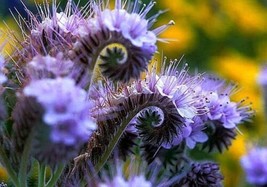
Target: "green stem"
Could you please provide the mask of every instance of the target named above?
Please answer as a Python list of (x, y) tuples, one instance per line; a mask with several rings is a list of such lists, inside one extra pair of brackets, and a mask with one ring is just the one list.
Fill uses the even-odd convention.
[(2, 163), (6, 170), (12, 182), (15, 186), (19, 186), (19, 183), (18, 178), (15, 171), (14, 171), (8, 158), (5, 153), (5, 152), (1, 146), (0, 147), (0, 159), (2, 162)]
[(45, 185), (46, 170), (46, 168), (44, 164), (39, 163), (39, 167), (38, 178), (38, 187), (44, 187)]
[(28, 163), (30, 159), (30, 154), (32, 145), (32, 141), (34, 136), (34, 130), (32, 130), (32, 131), (28, 137), (24, 145), (25, 145), (22, 156), (20, 167), (19, 174), (19, 178), (20, 186), (23, 187), (27, 187), (27, 171)]
[(46, 187), (54, 187), (61, 175), (64, 170), (65, 166), (64, 164), (60, 164), (57, 168), (55, 172), (54, 172), (52, 176), (48, 182), (45, 186)]
[(128, 116), (123, 120), (120, 126), (120, 127), (116, 133), (116, 134), (112, 139), (109, 144), (109, 145), (102, 156), (101, 157), (98, 162), (94, 167), (96, 175), (101, 169), (104, 165), (113, 151), (117, 143), (127, 127), (127, 126), (135, 115), (141, 111), (137, 110), (130, 113), (132, 114)]

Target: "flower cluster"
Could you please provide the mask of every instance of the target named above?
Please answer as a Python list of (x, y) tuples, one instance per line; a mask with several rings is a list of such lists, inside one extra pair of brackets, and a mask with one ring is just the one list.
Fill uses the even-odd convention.
[(80, 141), (85, 142), (91, 135), (92, 131), (96, 129), (96, 126), (92, 119), (90, 119), (90, 109), (93, 108), (93, 103), (86, 102), (86, 92), (82, 89), (76, 86), (75, 87), (75, 83), (72, 79), (64, 78), (59, 78), (55, 79), (44, 79), (33, 81), (23, 89), (24, 96), (33, 97), (40, 103), (44, 110), (43, 122), (48, 125), (52, 128), (52, 132), (50, 136), (52, 142), (59, 143), (59, 142), (67, 145), (71, 145), (75, 144)]
[(259, 186), (263, 186), (267, 185), (267, 159), (266, 161), (267, 155), (267, 149), (262, 147), (256, 147), (249, 151), (249, 153), (241, 158), (241, 164), (245, 171), (246, 172), (247, 180), (250, 184), (258, 185)]
[[(252, 148), (250, 145), (250, 149), (248, 149), (247, 153), (241, 157), (240, 162), (246, 176), (246, 181), (250, 184), (256, 186), (263, 187), (267, 185), (267, 159), (266, 161), (267, 155), (267, 151), (266, 144), (264, 147), (263, 143), (266, 141), (261, 139), (260, 146), (255, 144)], [(266, 69), (266, 64), (265, 64), (259, 73), (258, 78), (258, 82), (262, 88), (264, 103), (265, 115), (267, 110), (266, 103), (266, 79)]]
[(219, 171), (219, 167), (217, 164), (208, 162), (206, 163), (193, 163), (191, 166), (191, 171), (177, 184), (175, 185), (178, 186), (176, 187), (185, 185), (190, 186), (198, 186), (202, 187), (206, 186), (215, 187), (220, 187), (221, 185), (221, 181), (223, 178), (223, 177)]
[[(169, 149), (180, 144), (184, 141), (189, 148), (192, 149), (196, 146), (196, 143), (202, 143), (207, 142), (203, 145), (210, 150), (217, 148), (221, 153), (224, 147), (227, 148), (231, 145), (231, 139), (235, 139), (237, 125), (244, 121), (248, 120), (254, 114), (249, 105), (244, 105), (245, 99), (239, 102), (235, 102), (230, 98), (236, 89), (236, 85), (227, 83), (227, 82), (212, 75), (200, 76), (202, 75), (190, 75), (188, 72), (188, 66), (186, 63), (180, 71), (177, 69), (179, 64), (176, 60), (171, 62), (169, 66), (165, 68), (164, 65), (160, 74), (157, 74), (155, 68), (148, 72), (145, 80), (139, 80), (134, 82), (129, 86), (125, 87), (124, 92), (118, 96), (121, 97), (129, 97), (133, 95), (144, 94), (159, 94), (168, 98), (172, 101), (183, 124), (181, 127), (176, 125), (175, 130), (174, 137), (167, 142), (163, 142), (162, 147)], [(218, 137), (219, 133), (225, 135)], [(166, 59), (164, 63), (166, 65)]]
[[(0, 109), (8, 105), (7, 117), (1, 117), (0, 137), (0, 160), (7, 170), (14, 185), (25, 187), (34, 167), (38, 166), (38, 186), (78, 186), (82, 184), (103, 187), (119, 186), (132, 187), (142, 186), (146, 187), (181, 186), (220, 186), (223, 179), (218, 164), (211, 162), (197, 162), (190, 155), (199, 145), (211, 152), (215, 147), (221, 152), (230, 146), (239, 124), (249, 119), (254, 112), (244, 101), (234, 102), (231, 97), (237, 87), (213, 76), (198, 74), (191, 74), (186, 63), (180, 69), (178, 60), (168, 61), (164, 57), (161, 70), (157, 72), (157, 65), (148, 69), (148, 65), (157, 50), (157, 41), (164, 41), (157, 36), (175, 22), (172, 21), (155, 29), (151, 29), (161, 12), (151, 15), (151, 11), (156, 2), (151, 2), (145, 6), (141, 6), (138, 1), (116, 0), (113, 11), (105, 1), (91, 1), (80, 10), (71, 0), (67, 4), (64, 12), (58, 11), (56, 1), (52, 1), (52, 8), (45, 4), (45, 8), (38, 8), (40, 14), (36, 17), (28, 10), (30, 21), (25, 23), (28, 31), (23, 32), (23, 41), (17, 40), (23, 48), (17, 48), (10, 58), (0, 58), (0, 84), (5, 82), (4, 93), (5, 103), (0, 103)], [(126, 168), (113, 175), (114, 158)], [(134, 165), (128, 163), (131, 157), (135, 160)], [(45, 179), (50, 169), (50, 181)], [(2, 72), (4, 65), (8, 78)], [(141, 79), (141, 73), (146, 74), (145, 79)], [(143, 168), (142, 172), (135, 172)]]

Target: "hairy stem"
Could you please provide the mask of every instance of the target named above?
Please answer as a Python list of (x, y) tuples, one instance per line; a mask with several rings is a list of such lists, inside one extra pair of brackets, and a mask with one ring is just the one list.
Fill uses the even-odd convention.
[(102, 155), (98, 162), (95, 166), (95, 171), (97, 174), (104, 165), (113, 151), (115, 147), (120, 139), (120, 138), (124, 132), (127, 127), (127, 126), (134, 116), (135, 117), (139, 112), (139, 110), (135, 110), (129, 114), (128, 115), (121, 123), (120, 127), (113, 138), (110, 142), (106, 150)]
[(57, 168), (55, 172), (54, 172), (52, 176), (48, 182), (45, 186), (46, 187), (54, 187), (56, 184), (61, 175), (64, 170), (65, 166), (64, 164), (60, 164)]
[(0, 159), (3, 165), (7, 171), (8, 174), (13, 184), (17, 187), (19, 186), (19, 183), (18, 178), (15, 171), (14, 171), (8, 158), (6, 155), (5, 151), (4, 151), (2, 146), (0, 146)]
[[(176, 108), (172, 101), (167, 97), (156, 94), (144, 94), (142, 95), (138, 95), (131, 98), (126, 98), (119, 104), (123, 107), (122, 111), (118, 112), (118, 122), (115, 126), (115, 130), (114, 134), (110, 137), (101, 136), (98, 135), (99, 140), (96, 139), (94, 145), (98, 145), (97, 141), (101, 142), (101, 139), (105, 138), (109, 138), (109, 142), (108, 145), (102, 145), (106, 146), (100, 156), (95, 165), (95, 171), (97, 174), (106, 162), (109, 157), (118, 143), (121, 137), (125, 131), (128, 125), (134, 117), (138, 115), (141, 111), (149, 107), (155, 107), (163, 111), (164, 116), (164, 120), (160, 122), (160, 127), (148, 127), (156, 131), (156, 136), (159, 135), (159, 137), (155, 137), (151, 130), (148, 130), (150, 134), (147, 136), (149, 137), (144, 140), (154, 142), (159, 144), (164, 141), (170, 139), (170, 137), (161, 137), (170, 135), (175, 127), (176, 126), (181, 124), (180, 118)], [(100, 131), (96, 133), (102, 133)], [(108, 123), (105, 125), (109, 125)]]
[(25, 143), (25, 145), (22, 156), (21, 161), (19, 173), (19, 178), (20, 186), (23, 187), (27, 187), (27, 170), (28, 164), (30, 160), (30, 154), (32, 146), (32, 142), (34, 135), (34, 130), (32, 130)]

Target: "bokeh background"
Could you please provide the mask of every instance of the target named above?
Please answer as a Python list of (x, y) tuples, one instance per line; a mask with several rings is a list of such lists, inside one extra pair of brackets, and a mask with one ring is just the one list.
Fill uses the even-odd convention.
[[(257, 83), (257, 76), (261, 67), (267, 60), (267, 0), (161, 0), (157, 0), (152, 14), (160, 10), (167, 10), (164, 14), (160, 16), (156, 26), (168, 23), (170, 20), (174, 20), (176, 24), (159, 36), (162, 38), (167, 38), (173, 40), (169, 43), (159, 43), (159, 54), (166, 56), (170, 59), (181, 58), (189, 64), (192, 71), (213, 73), (239, 84), (240, 90), (234, 95), (234, 99), (239, 100), (247, 98), (247, 102), (251, 102), (252, 106), (256, 113), (252, 123), (246, 123), (239, 126), (242, 133), (240, 133), (230, 149), (221, 155), (215, 154), (211, 156), (219, 162), (225, 177), (224, 184), (227, 187), (242, 186), (249, 186), (245, 181), (245, 177), (239, 163), (240, 157), (246, 153), (247, 149), (253, 145), (263, 145), (267, 146), (267, 124), (264, 116), (261, 90)], [(20, 0), (1, 0), (0, 4), (0, 27), (1, 31), (0, 36), (0, 44), (7, 43), (4, 48), (4, 52), (11, 53), (12, 49), (8, 44), (6, 31), (8, 27), (18, 33), (20, 32), (18, 27), (11, 15), (10, 10), (16, 15), (16, 9), (21, 15), (27, 19), (27, 15)], [(22, 0), (25, 5), (34, 12), (36, 12), (34, 1), (28, 0)], [(5, 172), (2, 168), (0, 171), (0, 182), (7, 179)], [(66, 0), (56, 0), (64, 7)], [(81, 5), (85, 4), (88, 0), (80, 0)], [(35, 0), (40, 4), (43, 0)], [(144, 3), (148, 3), (148, 0), (143, 0)], [(205, 159), (204, 155), (201, 159)]]

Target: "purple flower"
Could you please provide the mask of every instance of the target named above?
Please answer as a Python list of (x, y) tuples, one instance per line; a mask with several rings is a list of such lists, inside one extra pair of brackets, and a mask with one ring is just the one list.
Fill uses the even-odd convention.
[(224, 97), (219, 99), (219, 97), (218, 93), (214, 92), (210, 92), (210, 93), (206, 95), (205, 102), (206, 100), (206, 105), (209, 110), (207, 114), (208, 118), (211, 120), (218, 120), (222, 117), (222, 113), (223, 107), (222, 107), (224, 103), (229, 102), (229, 98), (228, 97)]
[(200, 117), (196, 116), (193, 119), (193, 121), (186, 122), (186, 126), (183, 126), (181, 130), (181, 134), (177, 134), (177, 135), (173, 137), (172, 141), (170, 143), (162, 144), (163, 147), (167, 149), (169, 149), (173, 147), (174, 146), (178, 145), (183, 141), (185, 141), (186, 145), (191, 149), (193, 149), (196, 145), (196, 143), (202, 143), (207, 141), (208, 139), (208, 137), (203, 131), (205, 127), (205, 123)]
[(241, 164), (246, 173), (246, 176), (247, 180), (250, 184), (259, 185), (267, 185), (267, 148), (263, 148), (257, 147), (249, 151), (247, 155), (243, 156), (241, 159)]
[[(64, 11), (59, 11), (55, 2), (53, 0), (52, 9), (49, 5), (44, 3), (43, 7), (38, 5), (39, 16), (27, 9), (26, 10), (30, 19), (29, 23), (25, 23), (28, 30), (22, 33), (25, 40), (24, 41), (20, 41), (22, 48), (18, 48), (16, 52), (17, 57), (19, 57), (17, 63), (21, 66), (32, 60), (33, 57), (37, 55), (46, 55), (48, 54), (55, 57), (61, 51), (67, 59), (71, 55), (67, 55), (70, 50), (74, 45), (75, 42), (81, 38), (99, 29), (98, 25), (97, 25), (95, 20), (86, 19), (84, 15), (77, 7), (72, 1), (68, 1)], [(26, 29), (21, 23), (21, 30)], [(17, 20), (18, 24), (22, 21)]]
[(223, 109), (222, 116), (220, 119), (220, 120), (225, 128), (232, 128), (236, 127), (237, 124), (241, 123), (242, 119), (242, 118), (239, 111), (238, 112), (237, 104), (234, 102), (230, 102), (226, 104)]
[(183, 134), (176, 134), (178, 135), (174, 135), (171, 141), (171, 142), (161, 144), (162, 147), (166, 149), (170, 149), (174, 147), (175, 146), (179, 145), (183, 140)]
[(197, 92), (205, 97), (204, 104), (208, 111), (205, 115), (201, 116), (204, 118), (206, 117), (212, 121), (219, 121), (224, 127), (229, 129), (234, 128), (240, 123), (250, 118), (253, 113), (251, 109), (247, 106), (242, 106), (244, 101), (239, 102), (235, 102), (230, 99), (230, 97), (235, 90), (237, 85), (231, 84), (226, 84), (225, 81), (219, 79), (214, 77), (205, 77), (201, 85)]
[(202, 106), (198, 107), (199, 99), (196, 95), (194, 90), (199, 82), (197, 78), (199, 76), (191, 76), (187, 73), (188, 69), (187, 64), (179, 71), (177, 67), (180, 64), (176, 61), (172, 61), (168, 67), (162, 69), (162, 73), (158, 75), (154, 72), (156, 70), (152, 68), (152, 72), (148, 72), (145, 84), (144, 84), (146, 88), (143, 90), (148, 90), (153, 93), (159, 93), (164, 96), (171, 98), (175, 104), (179, 113), (183, 118), (187, 119), (191, 119), (198, 114)]
[[(128, 12), (118, 5), (114, 10), (112, 10), (106, 9), (98, 13), (100, 24), (107, 28), (111, 31), (121, 32), (123, 36), (124, 37), (129, 40), (130, 40), (132, 44), (138, 47), (141, 47), (147, 44), (154, 47), (157, 40), (156, 34), (153, 32), (148, 30), (149, 25), (148, 27), (149, 22), (140, 14)], [(117, 0), (116, 5), (120, 4), (119, 0)], [(153, 53), (155, 52), (154, 50)]]
[(238, 110), (237, 105), (238, 107), (237, 103), (233, 102), (231, 102), (229, 97), (227, 96), (219, 96), (218, 93), (214, 92), (210, 92), (210, 93), (206, 95), (206, 105), (209, 110), (209, 113), (208, 111), (207, 115), (210, 120), (217, 120), (221, 122), (225, 128), (232, 128), (236, 127), (236, 125), (240, 123), (242, 119), (241, 116), (240, 112)]
[(203, 143), (207, 141), (208, 140), (208, 136), (203, 132), (204, 127), (205, 128), (204, 124), (205, 125), (204, 121), (202, 121), (200, 117), (196, 116), (191, 123), (187, 124), (187, 126), (183, 127), (182, 130), (183, 137), (185, 140), (187, 146), (191, 149), (193, 149), (196, 145), (196, 143)]
[(7, 81), (7, 77), (4, 75), (3, 71), (2, 71), (4, 67), (4, 63), (5, 61), (4, 57), (0, 55), (0, 84), (1, 84)]
[(258, 83), (263, 86), (267, 86), (267, 65), (264, 65), (261, 70), (258, 76)]
[(192, 163), (191, 166), (191, 170), (184, 176), (182, 178), (178, 183), (173, 186), (176, 187), (185, 186), (196, 187), (194, 186), (203, 187), (221, 187), (222, 185), (221, 183), (223, 179), (223, 177), (220, 171), (219, 165), (215, 163), (211, 162), (205, 162), (201, 163)]
[(56, 57), (53, 57), (49, 55), (45, 56), (38, 55), (33, 58), (27, 65), (27, 70), (28, 74), (32, 79), (36, 79), (54, 77), (65, 76), (69, 75), (71, 71), (73, 68), (74, 63), (70, 60), (64, 60), (63, 57), (63, 53), (58, 53)]
[(43, 120), (46, 124), (52, 128), (50, 136), (52, 142), (58, 143), (62, 143), (68, 145), (73, 145), (78, 142), (85, 142), (91, 136), (92, 132), (96, 129), (96, 125), (94, 121), (90, 117), (90, 109), (94, 106), (90, 101), (86, 101), (86, 92), (82, 89), (76, 86), (74, 80), (67, 78), (58, 78), (56, 79), (44, 79), (31, 82), (31, 83), (24, 88), (23, 93), (27, 96), (31, 96), (35, 97), (37, 101), (41, 104), (45, 112), (43, 116)]
[[(90, 24), (91, 22), (82, 17), (82, 15), (76, 8), (76, 12), (66, 11), (57, 13), (55, 8), (50, 16), (42, 17), (42, 18), (41, 22), (36, 21), (38, 20), (32, 19), (36, 22), (32, 22), (36, 25), (34, 25), (32, 30), (31, 31), (31, 36), (34, 38), (41, 38), (44, 32), (52, 39), (53, 34), (57, 33), (58, 34), (57, 38), (63, 39), (64, 35), (66, 35), (70, 34), (69, 37), (82, 37), (86, 35), (90, 32), (89, 25), (93, 28), (94, 28), (92, 24)], [(66, 9), (67, 10), (73, 9), (72, 4), (73, 3), (68, 3)]]
[(143, 175), (135, 176), (131, 176), (127, 182), (122, 176), (117, 175), (117, 176), (114, 177), (113, 180), (108, 182), (99, 184), (98, 187), (142, 187), (152, 187), (152, 183), (146, 180), (144, 176)]

